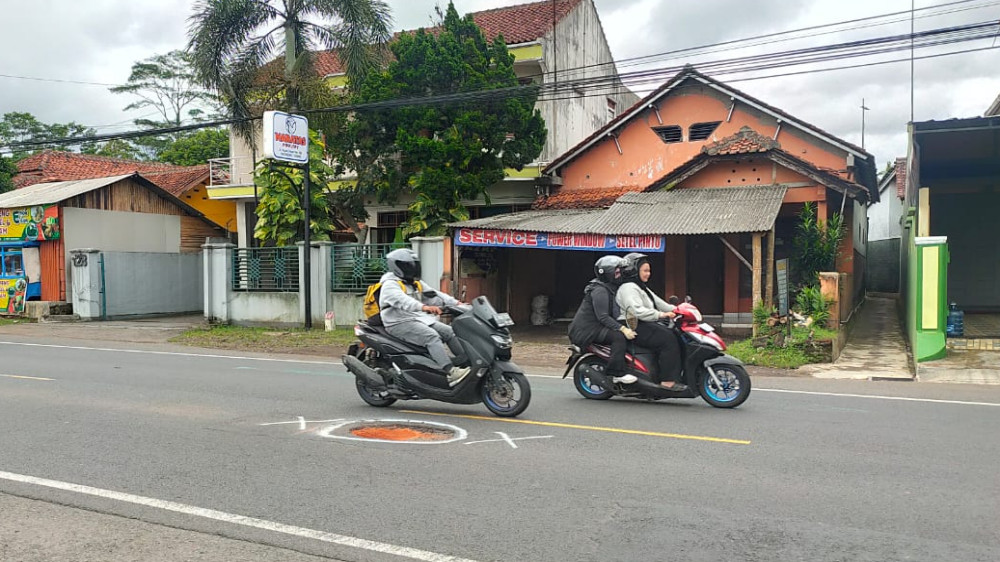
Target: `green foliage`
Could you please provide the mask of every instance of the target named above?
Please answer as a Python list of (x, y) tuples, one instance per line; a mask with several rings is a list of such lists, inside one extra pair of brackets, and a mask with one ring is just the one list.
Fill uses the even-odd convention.
[(0, 193), (5, 193), (14, 189), (15, 187), (12, 181), (13, 176), (18, 172), (16, 164), (11, 160), (0, 155)]
[[(0, 146), (9, 146), (16, 143), (38, 142), (50, 139), (93, 136), (97, 131), (74, 122), (46, 124), (40, 121), (30, 113), (20, 112), (5, 113), (0, 120)], [(13, 160), (17, 161), (35, 152), (47, 148), (43, 145), (40, 146), (13, 150)], [(57, 149), (74, 151), (87, 147), (87, 142), (82, 142), (79, 146), (62, 146)]]
[[(257, 239), (276, 246), (286, 246), (304, 239), (305, 212), (301, 204), (303, 198), (302, 189), (304, 177), (304, 170), (287, 166), (276, 160), (262, 160), (255, 171), (254, 180), (259, 189), (258, 219), (254, 234)], [(329, 201), (327, 195), (334, 176), (333, 169), (324, 161), (325, 143), (317, 132), (310, 130), (309, 160), (310, 166), (310, 224), (312, 240), (329, 240), (329, 234), (333, 227), (330, 217)]]
[[(544, 121), (534, 108), (538, 89), (526, 88), (514, 96), (485, 96), (474, 101), (427, 105), (411, 105), (359, 112), (343, 122), (343, 134), (339, 135), (332, 152), (341, 170), (354, 170), (358, 177), (358, 193), (373, 195), (381, 201), (394, 201), (401, 193), (412, 192), (415, 201), (409, 207), (411, 219), (403, 228), (404, 235), (444, 233), (447, 223), (469, 218), (462, 201), (484, 197), (488, 201), (487, 188), (503, 179), (505, 168), (521, 168), (539, 156), (546, 136)], [(517, 87), (518, 83), (513, 67), (514, 60), (501, 37), (489, 43), (469, 15), (461, 18), (451, 2), (434, 34), (422, 30), (402, 35), (390, 46), (394, 59), (383, 72), (372, 73), (352, 91), (351, 103), (362, 103)]]
[(141, 149), (127, 140), (117, 139), (100, 143), (95, 143), (84, 146), (81, 151), (82, 153), (121, 159), (132, 160), (142, 160), (144, 155)]
[(182, 136), (168, 146), (159, 155), (158, 160), (184, 166), (190, 166), (204, 164), (210, 159), (227, 157), (229, 153), (229, 136), (226, 130), (207, 128)]
[(813, 286), (804, 286), (799, 292), (796, 298), (796, 304), (799, 312), (805, 316), (813, 318), (816, 324), (822, 326), (826, 324), (830, 317), (829, 308), (831, 302), (824, 297), (820, 288)]
[(772, 368), (793, 369), (807, 364), (829, 362), (831, 351), (829, 341), (837, 337), (837, 331), (815, 328), (793, 327), (791, 336), (782, 347), (771, 345), (757, 347), (751, 339), (741, 340), (728, 345), (727, 352), (747, 364)]
[(826, 271), (836, 271), (836, 264), (840, 251), (840, 247), (846, 236), (846, 230), (843, 216), (836, 212), (826, 223), (818, 219), (816, 205), (811, 202), (806, 202), (800, 214), (793, 244), (795, 251), (792, 257), (797, 286), (815, 286), (818, 282), (818, 273)]
[(777, 313), (777, 308), (773, 306), (767, 307), (762, 300), (758, 300), (753, 309), (753, 322), (758, 327), (766, 326), (768, 319)]
[[(240, 119), (257, 116), (265, 109), (286, 109), (293, 112), (313, 107), (302, 105), (302, 96), (306, 83), (317, 82), (312, 67), (314, 52), (335, 49), (351, 80), (359, 80), (378, 65), (384, 52), (378, 47), (391, 38), (391, 19), (388, 6), (383, 0), (316, 0), (289, 2), (270, 0), (199, 0), (190, 19), (189, 46), (193, 66), (199, 83), (222, 96), (229, 117)], [(258, 141), (252, 123), (242, 120), (232, 127), (252, 148)], [(266, 99), (267, 92), (280, 92), (280, 106)], [(284, 65), (271, 64), (280, 57), (284, 59)]]

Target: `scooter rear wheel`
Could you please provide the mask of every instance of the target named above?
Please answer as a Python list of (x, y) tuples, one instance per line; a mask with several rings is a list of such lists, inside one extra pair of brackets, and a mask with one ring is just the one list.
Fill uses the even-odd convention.
[(371, 388), (359, 379), (356, 379), (356, 386), (359, 396), (367, 403), (372, 406), (379, 407), (386, 407), (391, 405), (398, 400), (390, 395), (387, 391), (379, 391)]
[(590, 379), (582, 369), (583, 365), (588, 365), (593, 369), (604, 372), (606, 368), (606, 362), (599, 358), (591, 356), (581, 359), (577, 364), (574, 370), (574, 386), (583, 397), (594, 400), (606, 400), (612, 397), (613, 393), (603, 387)]

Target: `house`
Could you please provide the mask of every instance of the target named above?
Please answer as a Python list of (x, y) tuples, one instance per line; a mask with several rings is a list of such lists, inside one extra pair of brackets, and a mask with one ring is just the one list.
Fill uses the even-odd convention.
[(869, 227), (867, 244), (868, 250), (867, 286), (870, 292), (891, 293), (899, 293), (900, 271), (900, 243), (903, 229), (902, 224), (904, 213), (903, 200), (905, 193), (906, 158), (897, 158), (878, 183), (879, 200), (868, 205), (868, 217)]
[[(617, 71), (593, 0), (546, 0), (478, 12), (470, 14), (489, 40), (502, 35), (515, 59), (515, 72), (524, 84), (534, 83), (547, 84), (556, 76), (561, 80), (617, 76)], [(528, 209), (535, 197), (535, 181), (547, 163), (591, 133), (615, 118), (622, 109), (633, 104), (637, 97), (620, 84), (597, 96), (580, 89), (576, 94), (538, 102), (537, 107), (545, 121), (548, 132), (546, 144), (537, 161), (521, 170), (507, 170), (507, 178), (490, 189), (491, 206), (487, 208), (484, 201), (467, 201), (472, 217)], [(251, 246), (256, 201), (252, 178), (254, 157), (242, 139), (231, 137), (229, 158), (210, 162), (213, 171), (209, 194), (212, 199), (237, 201), (240, 247)], [(397, 226), (406, 221), (408, 200), (404, 199), (394, 206), (378, 206), (375, 201), (368, 201), (370, 243), (392, 242)], [(344, 71), (335, 51), (318, 54), (315, 66), (333, 88), (347, 84)]]
[(16, 188), (20, 188), (40, 183), (45, 183), (100, 178), (139, 173), (165, 191), (200, 212), (204, 217), (231, 232), (236, 233), (236, 205), (231, 201), (217, 201), (209, 199), (207, 192), (210, 170), (208, 165), (192, 166), (188, 167), (159, 162), (136, 161), (60, 151), (46, 150), (18, 161), (18, 173), (13, 180)]
[(199, 253), (206, 239), (225, 236), (226, 230), (205, 218), (203, 214), (138, 173), (98, 178), (36, 183), (0, 195), (0, 303), (0, 307), (12, 313), (21, 313), (26, 300), (66, 301), (72, 282), (70, 250), (85, 248), (125, 252), (171, 253)]
[(996, 220), (1000, 210), (1000, 115), (995, 115), (998, 103), (994, 102), (990, 112), (982, 117), (910, 123), (904, 199), (905, 216), (902, 246), (906, 326), (915, 359), (919, 363), (946, 357), (946, 324), (948, 304), (953, 302), (965, 312), (965, 337), (975, 339), (1000, 337), (1000, 247), (995, 242), (1000, 236), (1000, 223)]
[(847, 231), (837, 267), (840, 274), (839, 314), (847, 316), (863, 292), (866, 260), (867, 203), (879, 201), (873, 156), (863, 149), (688, 67), (553, 161), (544, 170), (551, 188), (536, 200), (531, 211), (456, 223), (454, 241), (457, 249), (458, 286), (473, 287), (469, 295), (486, 294), (510, 310), (515, 320), (528, 319), (532, 296), (548, 295), (551, 315), (568, 319), (577, 307), (596, 258), (605, 253), (640, 251), (656, 255), (652, 286), (661, 294), (691, 295), (704, 313), (720, 318), (723, 327), (744, 328), (751, 323), (753, 303), (774, 295), (774, 261), (791, 257), (797, 217), (805, 202), (814, 203), (822, 221), (839, 212), (846, 218)]
[(1000, 115), (1000, 93), (997, 97), (987, 110), (984, 115), (988, 117), (991, 116), (995, 116)]

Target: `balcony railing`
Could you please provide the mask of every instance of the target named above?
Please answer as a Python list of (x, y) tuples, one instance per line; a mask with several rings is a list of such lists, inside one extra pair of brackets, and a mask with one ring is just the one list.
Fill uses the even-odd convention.
[(251, 157), (247, 156), (240, 157), (218, 158), (208, 160), (210, 172), (208, 188), (253, 185), (253, 162)]

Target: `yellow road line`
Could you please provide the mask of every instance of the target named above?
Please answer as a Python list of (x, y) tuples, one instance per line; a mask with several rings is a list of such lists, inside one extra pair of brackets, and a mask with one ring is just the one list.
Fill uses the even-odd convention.
[(20, 379), (38, 380), (45, 381), (53, 381), (56, 379), (37, 377), (26, 376), (10, 375), (0, 374), (0, 377)]
[(634, 435), (715, 442), (732, 444), (749, 445), (752, 441), (703, 436), (689, 435), (614, 428), (538, 421), (471, 415), (448, 414), (444, 413), (409, 410), (402, 410), (403, 413), (419, 414), (479, 420), (513, 423), (573, 429), (607, 432)]

